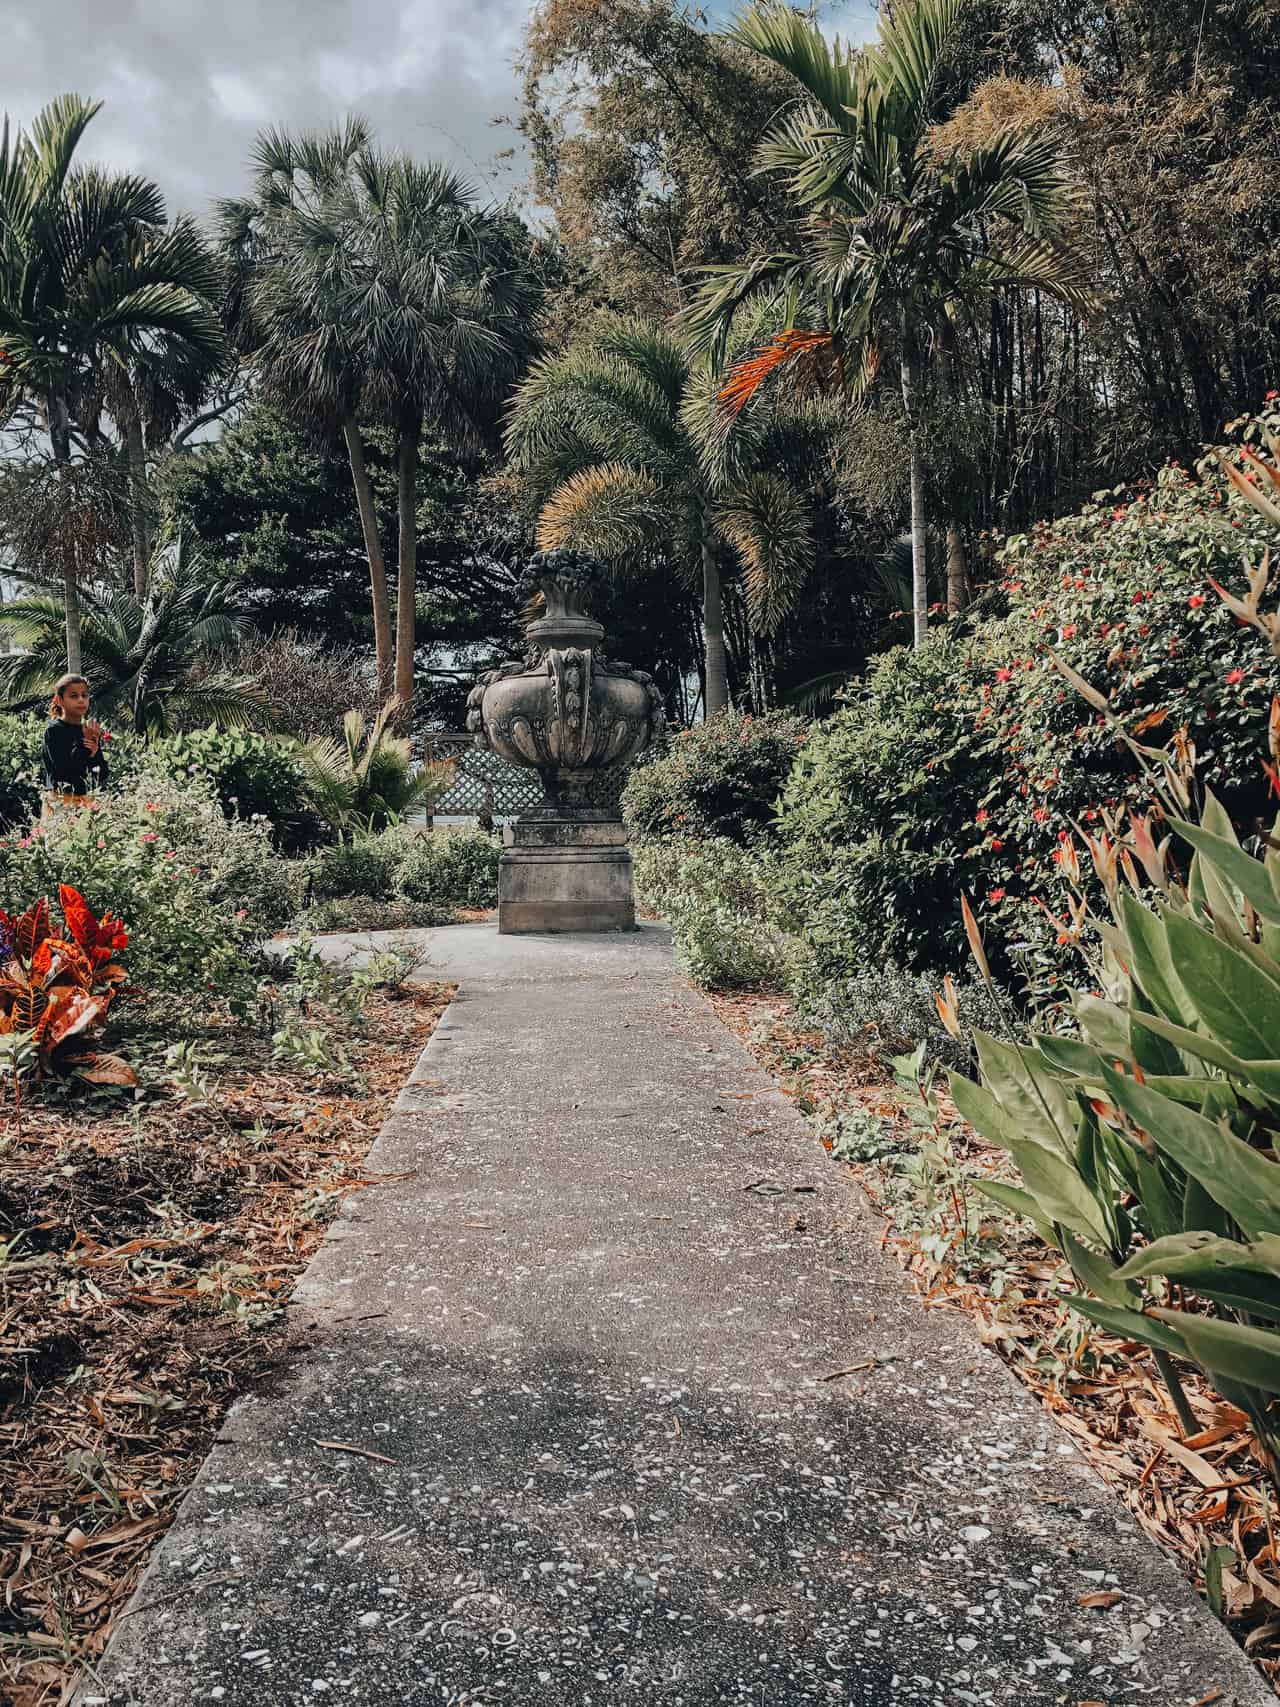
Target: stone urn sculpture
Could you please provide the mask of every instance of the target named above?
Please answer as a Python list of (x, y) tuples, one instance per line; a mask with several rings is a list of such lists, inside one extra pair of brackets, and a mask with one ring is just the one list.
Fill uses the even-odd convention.
[(582, 606), (604, 571), (594, 560), (576, 552), (558, 551), (535, 556), (521, 584), (522, 593), (541, 593), (542, 610), (526, 625), (530, 649), (524, 661), (509, 661), (480, 678), (468, 700), (468, 727), (480, 744), (512, 763), (535, 769), (541, 778), (544, 800), (515, 823), (502, 857), (499, 878), (499, 932), (508, 933), (634, 929), (633, 873), (623, 825), (616, 811), (596, 804), (602, 773), (630, 764), (660, 733), (665, 719), (660, 695), (650, 675), (608, 659), (602, 650), (603, 628)]

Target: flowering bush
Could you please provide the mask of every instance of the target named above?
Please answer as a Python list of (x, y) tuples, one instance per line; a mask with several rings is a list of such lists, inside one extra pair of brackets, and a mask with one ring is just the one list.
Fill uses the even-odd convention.
[(227, 818), (260, 819), (268, 823), (277, 846), (288, 852), (314, 845), (321, 830), (320, 821), (308, 806), (303, 766), (292, 744), (251, 732), (208, 728), (175, 735), (151, 745), (148, 751), (148, 767), (181, 783), (194, 776), (209, 781)]
[(778, 795), (808, 732), (808, 725), (798, 716), (775, 711), (761, 717), (728, 713), (673, 737), (665, 748), (633, 771), (622, 796), (623, 813), (630, 829), (639, 837), (674, 837), (723, 836), (742, 844), (771, 823)]
[(1055, 671), (1055, 653), (1105, 694), (1129, 733), (1156, 745), (1187, 729), (1187, 760), (1199, 785), (1211, 787), (1237, 821), (1251, 826), (1266, 808), (1266, 782), (1257, 758), (1280, 665), (1217, 597), (1212, 583), (1239, 584), (1241, 554), (1259, 554), (1268, 534), (1264, 521), (1232, 493), (1216, 462), (1208, 459), (1194, 475), (1170, 465), (1140, 494), (1103, 493), (1080, 513), (1007, 540), (999, 552), (1001, 611), (958, 632), (937, 631), (921, 652), (885, 654), (841, 711), (813, 735), (785, 793), (781, 829), (789, 850), (789, 879), (807, 905), (818, 950), (853, 971), (887, 958), (910, 968), (957, 966), (965, 953), (957, 899), (966, 890), (985, 911), (996, 971), (1029, 968), (1035, 988), (1057, 986), (1054, 951), (1071, 930), (1059, 852), (1074, 825), (1096, 830), (1104, 811), (1146, 807), (1150, 793), (1138, 763), (1103, 717), (1084, 704)]
[(122, 794), (106, 793), (83, 809), (64, 809), (23, 835), (0, 838), (0, 903), (12, 907), (34, 894), (52, 894), (61, 883), (71, 884), (130, 921), (133, 932), (132, 978), (143, 989), (240, 997), (251, 978), (250, 949), (291, 917), (296, 908), (298, 883), (290, 866), (274, 854), (264, 826), (226, 821), (214, 797), (191, 780), (180, 786), (165, 778), (143, 774), (138, 788)]
[(69, 1046), (78, 1048), (87, 1076), (130, 1082), (133, 1076), (124, 1065), (84, 1053), (84, 1042), (90, 1032), (100, 1028), (126, 974), (115, 957), (128, 946), (128, 936), (120, 921), (107, 914), (97, 918), (77, 890), (63, 884), (58, 891), (63, 930), (55, 935), (48, 900), (42, 897), (17, 917), (0, 909), (0, 1035), (27, 1034), (35, 1045), (40, 1063), (46, 1064)]

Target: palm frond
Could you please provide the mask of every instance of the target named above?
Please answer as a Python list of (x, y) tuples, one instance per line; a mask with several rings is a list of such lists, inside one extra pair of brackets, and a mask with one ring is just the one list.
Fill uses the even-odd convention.
[(755, 6), (740, 16), (726, 33), (728, 39), (757, 52), (792, 74), (841, 130), (849, 125), (849, 109), (856, 97), (855, 68), (857, 50), (838, 39), (830, 43), (823, 33), (781, 0), (774, 0)]
[(791, 610), (815, 559), (810, 502), (789, 482), (772, 473), (758, 473), (718, 504), (713, 515), (718, 530), (733, 547), (743, 564), (749, 611), (754, 625), (762, 632), (772, 632)]
[(544, 551), (569, 547), (607, 558), (624, 557), (641, 548), (670, 517), (659, 482), (646, 472), (618, 463), (603, 463), (575, 475), (554, 492), (538, 516), (537, 547)]

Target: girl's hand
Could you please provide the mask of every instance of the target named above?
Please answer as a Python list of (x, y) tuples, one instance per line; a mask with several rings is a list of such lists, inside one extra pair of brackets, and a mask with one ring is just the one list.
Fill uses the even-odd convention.
[(86, 746), (91, 754), (97, 756), (103, 732), (101, 725), (95, 720), (87, 720), (82, 727), (82, 735)]

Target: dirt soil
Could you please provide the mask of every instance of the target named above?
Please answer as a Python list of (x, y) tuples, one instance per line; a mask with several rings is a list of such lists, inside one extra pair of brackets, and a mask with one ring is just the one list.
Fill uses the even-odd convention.
[(885, 1155), (849, 1165), (885, 1223), (884, 1242), (911, 1275), (928, 1307), (961, 1311), (971, 1318), (980, 1341), (994, 1348), (1034, 1392), (1150, 1536), (1176, 1557), (1280, 1695), (1280, 1521), (1274, 1488), (1244, 1414), (1225, 1402), (1187, 1365), (1179, 1369), (1200, 1428), (1184, 1433), (1145, 1348), (1090, 1326), (1063, 1302), (1076, 1285), (1058, 1253), (972, 1188), (974, 1176), (1013, 1178), (1006, 1157), (960, 1118), (945, 1090), (934, 1089), (932, 1108), (875, 1053), (875, 1040), (843, 1050), (795, 1024), (789, 1002), (774, 995), (712, 996), (717, 1015), (742, 1039), (832, 1149), (852, 1119), (859, 1138), (873, 1132)]
[(233, 1399), (270, 1374), (289, 1350), (289, 1294), (343, 1197), (377, 1182), (362, 1174), (362, 1159), (452, 992), (446, 985), (375, 993), (361, 1015), (312, 1005), (306, 1023), (321, 1030), (334, 1063), (284, 1064), (273, 1058), (271, 1034), (216, 1021), (206, 1029), (185, 1080), (163, 1064), (173, 1033), (148, 1032), (145, 1016), (121, 1048), (143, 1075), (145, 1093), (54, 1088), (28, 1102), (20, 1131), (6, 1099), (0, 1119), (0, 1701), (12, 1707), (44, 1707), (67, 1700), (82, 1667), (91, 1670)]

